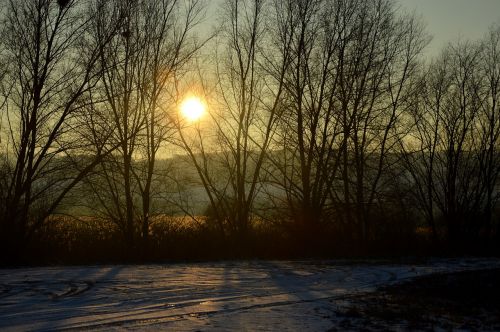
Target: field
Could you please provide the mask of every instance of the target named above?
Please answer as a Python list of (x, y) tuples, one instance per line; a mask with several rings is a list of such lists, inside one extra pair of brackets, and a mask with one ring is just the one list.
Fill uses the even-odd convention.
[(152, 330), (165, 329), (179, 331), (289, 330), (296, 331), (356, 330), (368, 322), (379, 321), (371, 328), (379, 329), (408, 327), (411, 322), (403, 315), (401, 320), (386, 319), (373, 310), (381, 300), (374, 295), (398, 293), (391, 288), (428, 275), (499, 268), (500, 260), (496, 259), (434, 259), (412, 263), (379, 261), (255, 261), (144, 265), (123, 265), (23, 268), (0, 270), (0, 330), (35, 330), (39, 331), (60, 330)]

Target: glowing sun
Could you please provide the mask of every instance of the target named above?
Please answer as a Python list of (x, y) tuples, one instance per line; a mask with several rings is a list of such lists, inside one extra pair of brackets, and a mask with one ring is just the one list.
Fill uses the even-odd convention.
[(201, 99), (197, 97), (189, 97), (183, 101), (180, 107), (180, 109), (184, 117), (191, 121), (195, 121), (199, 119), (204, 114), (205, 110), (205, 106)]

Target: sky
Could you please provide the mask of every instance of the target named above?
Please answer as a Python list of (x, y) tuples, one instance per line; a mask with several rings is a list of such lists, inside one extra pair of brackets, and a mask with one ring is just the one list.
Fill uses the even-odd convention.
[(475, 40), (482, 38), (493, 24), (500, 24), (500, 0), (398, 0), (404, 10), (413, 11), (422, 16), (427, 25), (427, 31), (433, 36), (433, 40), (428, 47), (427, 52), (430, 56), (436, 55), (449, 41), (466, 40), (468, 39)]
[[(433, 38), (426, 51), (428, 56), (432, 56), (437, 55), (444, 46), (450, 41), (465, 40), (469, 39), (476, 40), (482, 38), (493, 24), (500, 24), (500, 0), (395, 0), (401, 4), (401, 9), (410, 12), (415, 11), (417, 15), (421, 15), (426, 25), (427, 31)], [(208, 0), (209, 7), (207, 13), (207, 18), (209, 22), (213, 23), (217, 15), (220, 4), (223, 0)]]

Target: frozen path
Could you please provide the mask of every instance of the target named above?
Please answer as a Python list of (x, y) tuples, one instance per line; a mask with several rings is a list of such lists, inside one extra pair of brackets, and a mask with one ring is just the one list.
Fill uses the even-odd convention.
[(351, 295), (424, 274), (494, 267), (500, 267), (500, 259), (457, 259), (453, 260), (431, 260), (424, 264), (410, 265), (398, 265), (370, 263), (358, 263), (348, 264), (335, 261), (264, 261), (125, 266), (56, 267), (9, 269), (0, 270), (0, 330), (55, 330), (76, 329), (129, 330), (165, 329), (178, 331), (215, 330), (278, 330), (323, 331), (332, 327), (332, 316), (336, 301), (344, 300)]

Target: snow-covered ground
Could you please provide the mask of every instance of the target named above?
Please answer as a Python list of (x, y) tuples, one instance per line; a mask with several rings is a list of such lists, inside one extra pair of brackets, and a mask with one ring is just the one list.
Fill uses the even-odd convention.
[(372, 262), (306, 261), (265, 261), (119, 266), (56, 267), (9, 269), (0, 270), (0, 330), (36, 330), (41, 331), (74, 329), (129, 330), (216, 331), (264, 330), (273, 331), (325, 331), (334, 326), (334, 314), (336, 303), (345, 302), (351, 296), (420, 275), (439, 272), (447, 272), (494, 267), (500, 267), (500, 259), (454, 259), (440, 260), (434, 259), (425, 263), (400, 265)]

